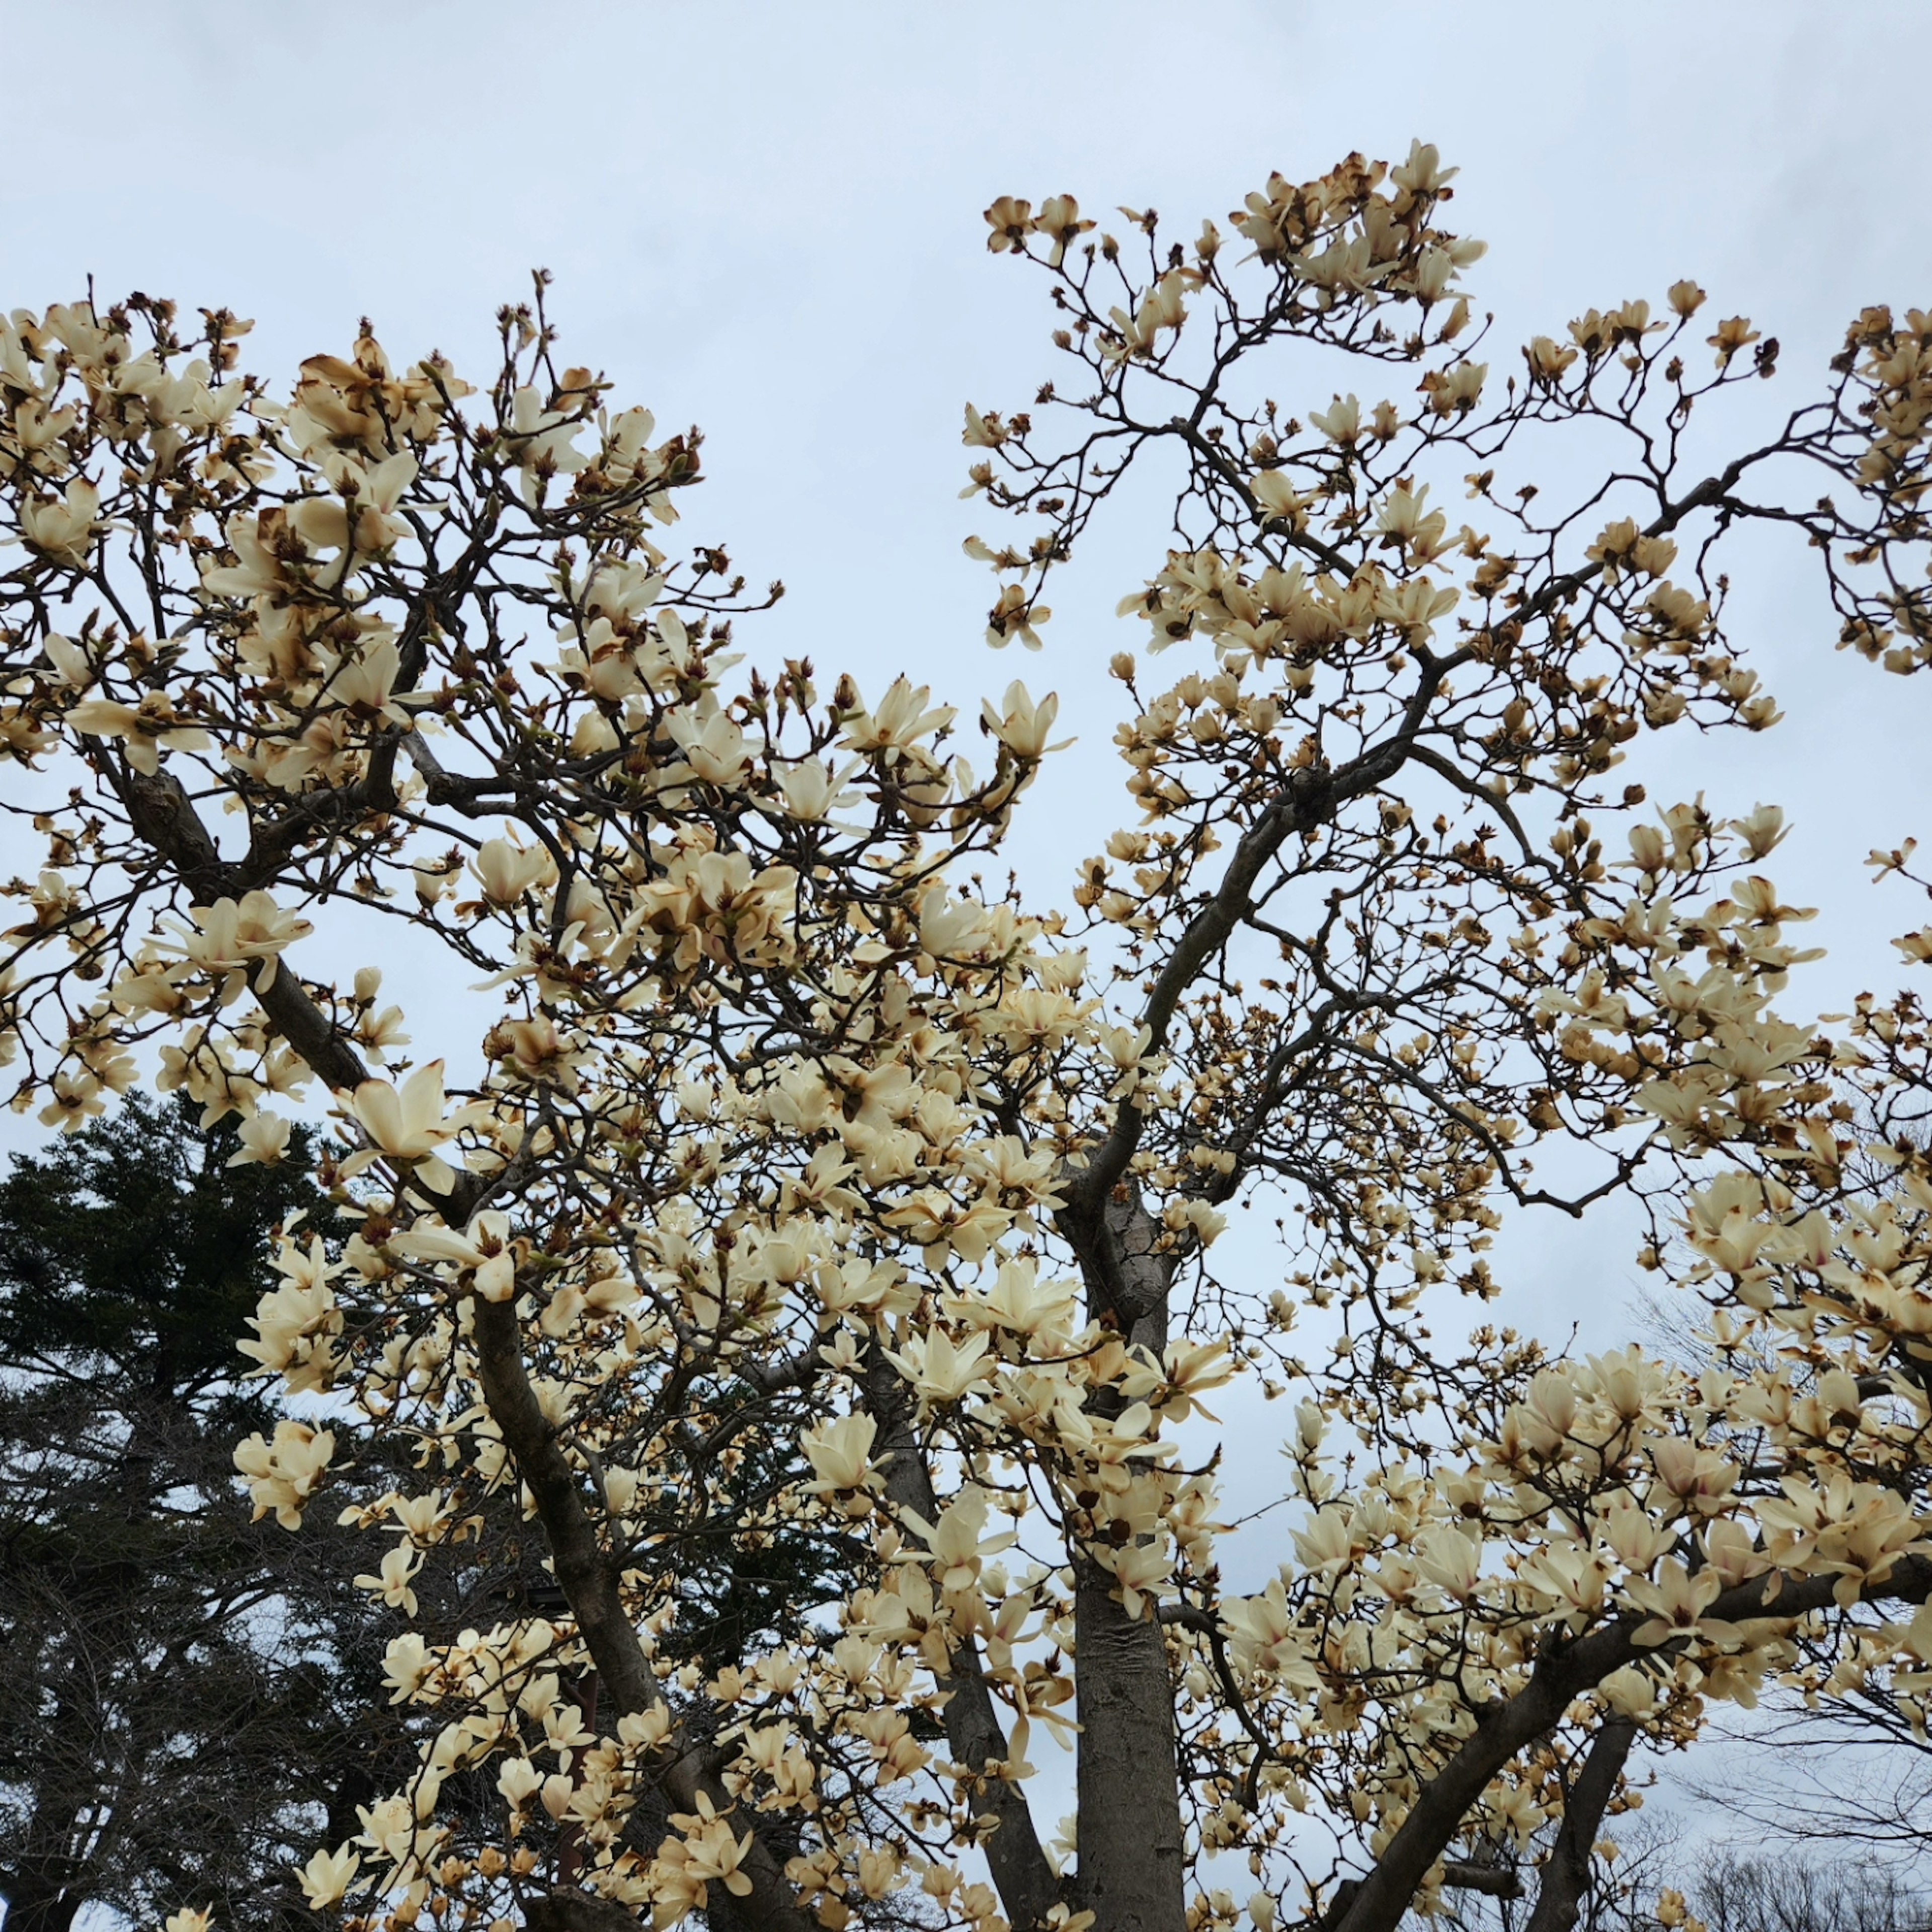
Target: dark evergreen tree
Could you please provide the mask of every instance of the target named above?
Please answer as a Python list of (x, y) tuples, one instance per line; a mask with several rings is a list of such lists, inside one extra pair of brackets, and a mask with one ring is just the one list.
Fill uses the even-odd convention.
[(16, 1158), (0, 1186), (0, 1876), (10, 1932), (62, 1932), (88, 1903), (145, 1919), (161, 1899), (220, 1902), (232, 1923), (292, 1926), (309, 1923), (290, 1870), (318, 1843), (345, 1837), (401, 1738), (400, 1723), (376, 1724), (384, 1621), (351, 1580), (361, 1555), (347, 1533), (297, 1538), (250, 1516), (231, 1461), (236, 1442), (274, 1419), (237, 1346), (266, 1280), (272, 1232), (298, 1210), (326, 1212), (310, 1175), (310, 1142), (298, 1130), (283, 1166), (228, 1165), (238, 1144), (232, 1119), (203, 1130), (194, 1108), (136, 1100), (38, 1154)]

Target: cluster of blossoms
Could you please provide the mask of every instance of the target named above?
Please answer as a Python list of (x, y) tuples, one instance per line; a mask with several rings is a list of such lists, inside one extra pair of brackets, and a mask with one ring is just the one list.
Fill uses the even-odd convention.
[[(1183, 466), (1174, 548), (1122, 611), (1180, 674), (1163, 690), (1124, 651), (1126, 787), (1137, 820), (1082, 862), (1064, 914), (986, 890), (976, 865), (1054, 748), (1060, 703), (1021, 683), (956, 743), (956, 710), (903, 677), (868, 700), (802, 661), (746, 669), (733, 621), (761, 603), (720, 549), (670, 554), (698, 434), (659, 436), (581, 368), (558, 368), (541, 296), (506, 312), (500, 368), (473, 389), (439, 357), (398, 371), (367, 328), (284, 398), (236, 374), (234, 317), (146, 301), (22, 314), (0, 328), (0, 736), (8, 807), (47, 843), (45, 868), (10, 888), (1, 1016), (19, 1106), (73, 1125), (140, 1077), (243, 1119), (243, 1158), (274, 1161), (289, 1142), (278, 1106), (332, 1108), (348, 1144), (325, 1174), (341, 1220), (289, 1231), (250, 1356), (304, 1403), (240, 1448), (257, 1509), (339, 1509), (380, 1546), (358, 1584), (397, 1614), (386, 1675), (416, 1717), (419, 1760), (302, 1875), (358, 1932), (433, 1922), (600, 1928), (698, 1911), (764, 1926), (1390, 1928), (1499, 1846), (1582, 1832), (1582, 1862), (1637, 1741), (1690, 1743), (1718, 1700), (1932, 1684), (1925, 1035), (1918, 1006), (1871, 1001), (1836, 1031), (1780, 1017), (1802, 916), (1756, 869), (1783, 832), (1699, 800), (1656, 812), (1625, 777), (1648, 736), (1682, 723), (1762, 730), (1778, 710), (1724, 629), (1725, 531), (1760, 517), (1804, 525), (1862, 629), (1850, 641), (1911, 669), (1922, 655), (1923, 322), (1868, 311), (1835, 387), (1714, 476), (1687, 472), (1684, 426), (1776, 352), (1734, 319), (1694, 376), (1681, 352), (1704, 298), (1591, 312), (1500, 382), (1467, 341), (1458, 276), (1481, 252), (1443, 226), (1450, 172), (1428, 150), (1280, 178), (1191, 245), (1165, 248), (1142, 213), (1145, 270), (1064, 196), (988, 211), (994, 251), (1050, 276), (1073, 382), (1024, 412), (968, 410), (969, 494), (1033, 520), (1016, 545), (968, 548), (1000, 578), (989, 634), (1040, 644), (1040, 591), (1126, 467), (1171, 450)], [(1708, 1325), (1708, 1358), (1560, 1360), (1510, 1332), (1431, 1338), (1439, 1288), (1493, 1294), (1501, 1211), (1633, 1197)], [(480, 1072), (416, 1062), (373, 965), (342, 983), (304, 970), (316, 931), (404, 935), (480, 980)], [(1273, 1580), (1238, 1594), (1224, 1580), (1216, 1413), (1291, 1396), (1285, 1498), (1295, 1513)], [(418, 1584), (519, 1514), (539, 1540), (556, 1600), (446, 1629)], [(803, 1604), (700, 1660), (682, 1640), (692, 1578), (716, 1553), (798, 1578)], [(1640, 454), (1570, 511), (1504, 485), (1520, 431), (1587, 422)], [(1309, 409), (1305, 423), (1244, 390), (1283, 342), (1400, 374), (1414, 400)], [(1077, 1753), (1076, 1827), (1057, 1840), (1031, 1814), (1036, 1738)], [(1280, 1214), (1287, 1252), (1259, 1290), (1235, 1214), (1257, 1202)], [(1849, 508), (1749, 491), (1792, 458), (1835, 478)], [(361, 1445), (410, 1446), (416, 1480), (371, 1494), (356, 1480)], [(1540, 1143), (1572, 1143), (1571, 1184), (1546, 1183)]]

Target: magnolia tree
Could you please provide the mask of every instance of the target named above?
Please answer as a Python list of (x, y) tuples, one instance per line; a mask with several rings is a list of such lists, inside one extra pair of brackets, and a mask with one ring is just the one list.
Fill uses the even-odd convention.
[[(1908, 672), (1932, 656), (1924, 571), (1932, 320), (1874, 308), (1805, 400), (1760, 434), (1777, 347), (1681, 284), (1591, 313), (1507, 365), (1480, 347), (1427, 148), (1250, 194), (1226, 236), (1095, 233), (1070, 197), (988, 210), (992, 247), (1046, 278), (1060, 370), (1024, 413), (968, 411), (970, 489), (1020, 520), (969, 545), (999, 580), (989, 639), (1038, 644), (1042, 586), (1126, 473), (1165, 456), (1179, 478), (1172, 548), (1122, 608), (1162, 676), (1123, 653), (1116, 679), (1130, 824), (1079, 862), (1069, 902), (1040, 909), (979, 884), (1050, 746), (1057, 702), (1013, 685), (970, 732), (901, 678), (882, 692), (807, 663), (739, 668), (733, 626), (764, 602), (716, 548), (669, 549), (697, 434), (664, 437), (586, 369), (562, 366), (541, 302), (502, 316), (502, 359), (473, 389), (440, 357), (398, 369), (365, 330), (280, 394), (232, 371), (245, 324), (220, 309), (188, 327), (171, 304), (53, 307), (0, 330), (3, 517), (20, 548), (0, 582), (9, 808), (47, 847), (6, 940), (17, 1105), (64, 1125), (149, 1075), (242, 1118), (245, 1151), (275, 1160), (293, 1104), (328, 1108), (352, 1150), (325, 1176), (343, 1218), (290, 1230), (254, 1358), (309, 1406), (236, 1460), (259, 1507), (296, 1531), (368, 1445), (400, 1440), (416, 1478), (353, 1513), (373, 1539), (364, 1586), (395, 1612), (393, 1697), (415, 1712), (419, 1761), (302, 1876), (311, 1904), (355, 1927), (1388, 1928), (1523, 1858), (1540, 1929), (1570, 1924), (1637, 1744), (1694, 1740), (1713, 1700), (1932, 1683), (1932, 1171), (1925, 1029), (1914, 999), (1867, 999), (1835, 1027), (1780, 1017), (1799, 916), (1757, 868), (1778, 844), (1777, 810), (1657, 809), (1634, 775), (1654, 734), (1768, 728), (1774, 702), (1726, 633), (1723, 553), (1740, 525), (1808, 539), (1842, 627), (1838, 640)], [(1491, 1297), (1500, 1216), (1634, 1203), (1712, 1350), (1694, 1376), (1632, 1348), (1586, 1361), (1480, 1326), (1466, 1343), (1431, 1338), (1429, 1309)], [(413, 1626), (418, 1571), (476, 1532), (485, 1498), (519, 1497), (558, 1589), (540, 1613), (434, 1642)], [(789, 1642), (750, 1630), (714, 1670), (663, 1638), (700, 1553), (748, 1564), (782, 1544), (839, 1582)], [(1285, 1418), (1278, 1546), (1257, 1594), (1224, 1579), (1214, 1412)], [(314, 957), (437, 946), (490, 1009), (480, 1046), (383, 1004), (378, 970), (332, 979)], [(1077, 1765), (1077, 1812), (1057, 1833), (1034, 1813), (1035, 1765), (1059, 1742)], [(1255, 1203), (1282, 1252), (1220, 1234)]]

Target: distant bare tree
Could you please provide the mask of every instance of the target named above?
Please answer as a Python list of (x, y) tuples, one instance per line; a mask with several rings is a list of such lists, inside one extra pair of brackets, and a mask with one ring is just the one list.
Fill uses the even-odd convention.
[(1726, 1846), (1708, 1851), (1697, 1862), (1689, 1896), (1696, 1913), (1710, 1932), (1922, 1932), (1932, 1910), (1932, 1900), (1894, 1867), (1851, 1856), (1833, 1858), (1809, 1852), (1788, 1851), (1775, 1856), (1754, 1856)]

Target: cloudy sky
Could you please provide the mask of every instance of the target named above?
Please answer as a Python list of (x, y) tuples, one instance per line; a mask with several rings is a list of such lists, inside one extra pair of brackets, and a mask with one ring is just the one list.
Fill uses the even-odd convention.
[[(1083, 5), (498, 4), (496, 0), (104, 0), (59, 8), (0, 0), (10, 71), (8, 163), (0, 172), (0, 301), (8, 308), (137, 289), (256, 316), (248, 366), (283, 379), (303, 354), (346, 346), (364, 314), (399, 356), (440, 346), (471, 367), (488, 358), (492, 313), (546, 266), (571, 358), (602, 367), (666, 424), (702, 423), (712, 479), (686, 526), (791, 590), (782, 609), (743, 634), (760, 658), (803, 652), (875, 688), (903, 668), (964, 706), (1021, 671), (1036, 690), (1059, 687), (1084, 743), (1042, 782), (1020, 855), (1030, 878), (1054, 890), (1116, 818), (1102, 665), (1120, 644), (1112, 606), (1162, 559), (1164, 526), (1117, 523), (1057, 590), (1047, 651), (1021, 665), (980, 644), (989, 580), (959, 554), (975, 510), (959, 502), (961, 404), (1019, 401), (1046, 370), (1042, 284), (987, 255), (981, 209), (998, 194), (1076, 193), (1091, 210), (1154, 205), (1188, 234), (1279, 169), (1300, 178), (1354, 149), (1398, 159), (1419, 135), (1462, 167), (1456, 216), (1492, 247), (1469, 284), (1508, 344), (1688, 274), (1784, 340), (1788, 392), (1803, 389), (1859, 304), (1932, 302), (1932, 199), (1924, 196), (1921, 62), (1901, 34), (1918, 10), (1835, 4), (1323, 5), (1210, 0)], [(1776, 797), (1801, 817), (1780, 878), (1830, 910), (1841, 934), (1814, 1008), (1890, 974), (1883, 936), (1912, 918), (1909, 906), (1876, 909), (1856, 862), (1916, 827), (1928, 688), (1893, 684), (1840, 656), (1796, 560), (1771, 558), (1738, 606), (1790, 722), (1677, 774), (1729, 810)], [(1603, 1246), (1551, 1229), (1524, 1253), (1530, 1299), (1561, 1328), (1580, 1307), (1615, 1310), (1626, 1274)]]
[[(1130, 638), (1111, 614), (1165, 552), (1160, 505), (1113, 519), (1057, 586), (1046, 651), (993, 656), (980, 642), (990, 580), (958, 548), (984, 509), (959, 502), (961, 404), (1022, 402), (1048, 369), (1042, 282), (986, 253), (982, 209), (997, 193), (1075, 192), (1091, 210), (1156, 206), (1180, 234), (1232, 208), (1274, 167), (1302, 178), (1353, 149), (1398, 158), (1419, 135), (1461, 166), (1456, 217), (1492, 246), (1469, 286), (1497, 317), (1496, 352), (1576, 313), (1697, 277), (1722, 314), (1744, 310), (1784, 340), (1786, 371), (1765, 407), (1796, 398), (1860, 304), (1932, 301), (1932, 203), (1918, 191), (1920, 123), (1900, 84), (1899, 14), (1851, 5), (1396, 5), (1359, 11), (1302, 4), (871, 5), (500, 4), (495, 0), (175, 0), (33, 9), (0, 0), (16, 75), (0, 209), (5, 306), (140, 289), (256, 317), (248, 365), (281, 381), (304, 354), (346, 346), (364, 314), (399, 357), (441, 346), (470, 368), (487, 366), (494, 311), (548, 266), (570, 357), (600, 366), (668, 425), (702, 423), (711, 478), (685, 526), (791, 594), (743, 635), (758, 657), (802, 652), (875, 690), (902, 668), (968, 708), (1016, 674), (1060, 692), (1081, 742), (1042, 778), (1016, 850), (1030, 885), (1053, 895), (1122, 815), (1104, 658)], [(1790, 894), (1824, 904), (1838, 937), (1810, 1006), (1830, 1006), (1888, 969), (1885, 938), (1912, 916), (1864, 886), (1856, 860), (1916, 827), (1922, 693), (1837, 655), (1802, 556), (1784, 548), (1739, 587), (1739, 627), (1790, 715), (1768, 739), (1676, 747), (1670, 783), (1730, 810), (1774, 797), (1801, 821), (1779, 864)], [(1538, 1233), (1540, 1298), (1587, 1252), (1558, 1228)], [(1290, 407), (1326, 400), (1311, 371), (1278, 378)], [(418, 1040), (460, 1062), (472, 1042)]]

